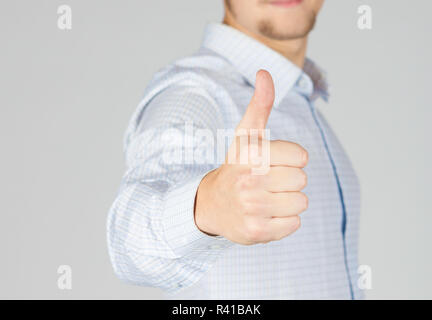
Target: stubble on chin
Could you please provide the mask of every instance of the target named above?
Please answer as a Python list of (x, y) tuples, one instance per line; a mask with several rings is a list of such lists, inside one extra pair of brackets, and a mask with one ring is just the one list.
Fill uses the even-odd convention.
[(265, 19), (267, 20), (261, 20), (258, 24), (258, 29), (261, 35), (271, 39), (278, 40), (291, 40), (305, 37), (312, 31), (315, 25), (316, 19), (316, 15), (312, 14), (308, 18), (303, 28), (299, 30), (295, 31), (291, 30), (285, 31), (280, 31), (275, 28), (274, 24), (271, 20)]

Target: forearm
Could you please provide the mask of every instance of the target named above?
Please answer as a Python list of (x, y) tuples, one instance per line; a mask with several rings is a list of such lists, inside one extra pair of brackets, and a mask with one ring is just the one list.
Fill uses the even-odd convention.
[[(182, 88), (174, 89), (152, 100), (152, 105), (146, 109), (146, 117), (140, 120), (139, 128), (132, 134), (126, 149), (127, 169), (120, 191), (110, 211), (108, 223), (108, 235), (111, 260), (118, 276), (126, 281), (141, 285), (155, 286), (170, 291), (174, 291), (192, 284), (211, 266), (216, 258), (232, 243), (220, 237), (212, 237), (198, 229), (194, 220), (195, 201), (198, 187), (203, 177), (214, 168), (216, 164), (202, 162), (192, 165), (185, 163), (166, 163), (165, 159), (170, 159), (171, 154), (181, 154), (185, 151), (183, 145), (176, 142), (190, 138), (184, 130), (185, 121), (190, 121), (194, 130), (203, 129), (216, 131), (212, 126), (218, 126), (219, 120), (215, 124), (215, 112), (202, 108), (217, 108), (208, 97), (202, 96), (202, 90)], [(194, 149), (194, 155), (203, 155), (215, 152), (213, 145), (201, 144)], [(189, 103), (189, 107), (196, 111), (193, 115), (194, 119), (186, 118), (181, 107), (175, 105), (179, 103)], [(167, 138), (166, 130), (176, 128), (176, 139)], [(167, 115), (160, 118), (160, 114)]]
[(110, 256), (117, 276), (124, 280), (135, 284), (159, 287), (165, 290), (172, 291), (191, 285), (201, 276), (225, 248), (232, 244), (221, 238), (209, 236), (197, 229), (194, 222), (193, 209), (196, 189), (201, 177), (197, 177), (185, 183), (161, 192), (155, 186), (148, 183), (142, 182), (127, 187), (119, 194), (110, 211), (108, 223), (108, 237)]

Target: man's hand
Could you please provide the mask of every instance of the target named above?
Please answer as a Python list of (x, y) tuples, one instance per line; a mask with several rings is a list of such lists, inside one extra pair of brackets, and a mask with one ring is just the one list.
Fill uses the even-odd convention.
[[(254, 95), (245, 113), (236, 130), (236, 137), (228, 152), (225, 163), (217, 169), (206, 175), (201, 182), (197, 192), (195, 207), (195, 223), (200, 230), (211, 235), (220, 235), (234, 242), (247, 245), (279, 240), (295, 232), (300, 226), (300, 219), (299, 214), (307, 208), (308, 200), (304, 193), (300, 192), (306, 185), (306, 175), (302, 169), (307, 164), (308, 154), (302, 147), (294, 143), (286, 141), (266, 141), (262, 134), (266, 126), (274, 101), (274, 83), (268, 71), (260, 70), (257, 75)], [(269, 167), (266, 174), (257, 174), (253, 171), (257, 166), (262, 165), (266, 152), (269, 153)]]

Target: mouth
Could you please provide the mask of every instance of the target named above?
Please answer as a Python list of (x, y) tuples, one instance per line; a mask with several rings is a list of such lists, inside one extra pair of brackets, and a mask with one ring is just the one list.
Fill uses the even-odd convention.
[(275, 1), (270, 1), (269, 4), (274, 6), (286, 8), (290, 8), (298, 5), (302, 3), (304, 1), (302, 0), (273, 0)]

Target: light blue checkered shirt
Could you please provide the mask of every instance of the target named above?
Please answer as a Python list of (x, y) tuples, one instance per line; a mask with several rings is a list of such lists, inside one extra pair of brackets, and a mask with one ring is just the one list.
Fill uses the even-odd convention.
[[(319, 96), (327, 100), (327, 85), (322, 71), (312, 61), (307, 60), (302, 70), (274, 51), (230, 27), (220, 24), (211, 24), (206, 29), (202, 46), (196, 54), (176, 61), (156, 74), (131, 120), (126, 133), (125, 148), (127, 167), (119, 192), (110, 211), (107, 225), (109, 253), (116, 275), (129, 283), (162, 288), (169, 298), (214, 299), (296, 299), (361, 298), (362, 294), (357, 285), (357, 245), (359, 218), (359, 185), (349, 160), (333, 132), (313, 103)], [(185, 128), (185, 123), (192, 124), (194, 130), (207, 129), (217, 135), (217, 129), (234, 129), (241, 119), (254, 91), (255, 74), (260, 68), (269, 71), (274, 79), (276, 94), (275, 104), (269, 119), (270, 138), (296, 142), (308, 150), (310, 160), (305, 170), (308, 176), (308, 185), (304, 191), (309, 199), (309, 207), (302, 216), (302, 226), (296, 233), (279, 241), (250, 246), (237, 245), (221, 237), (211, 237), (201, 232), (194, 223), (194, 201), (197, 188), (203, 176), (220, 164), (202, 162), (170, 164), (163, 160), (172, 156), (172, 152), (182, 155), (186, 147), (182, 139), (195, 139)], [(199, 161), (200, 155), (215, 152), (215, 146), (195, 141), (192, 148)], [(177, 129), (178, 134), (171, 140), (163, 135), (169, 129)]]

